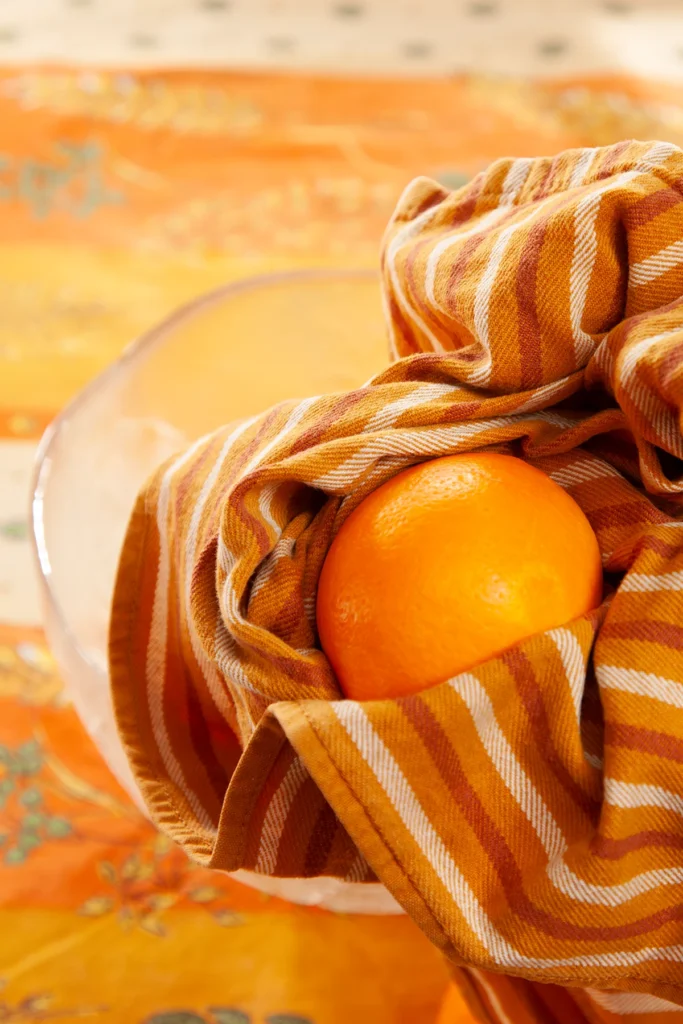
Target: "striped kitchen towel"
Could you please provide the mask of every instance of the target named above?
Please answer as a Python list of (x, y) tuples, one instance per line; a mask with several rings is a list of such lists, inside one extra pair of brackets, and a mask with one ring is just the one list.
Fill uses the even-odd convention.
[[(550, 1019), (548, 984), (585, 988), (557, 1018), (661, 1010), (683, 1002), (683, 445), (683, 153), (670, 144), (629, 142), (603, 149), (570, 151), (550, 159), (499, 160), (458, 192), (421, 178), (408, 187), (388, 228), (382, 254), (383, 289), (394, 361), (362, 389), (285, 403), (204, 438), (163, 466), (138, 498), (122, 551), (111, 624), (111, 676), (118, 724), (133, 768), (154, 819), (204, 865), (284, 876), (334, 875), (356, 881), (379, 878), (454, 963), (467, 966), (470, 999), (495, 1019)], [(610, 594), (602, 608), (520, 645), (415, 697), (366, 703), (344, 700), (317, 638), (314, 610), (318, 575), (331, 539), (358, 501), (391, 476), (419, 460), (492, 446), (528, 459), (569, 491), (585, 511), (599, 539)]]

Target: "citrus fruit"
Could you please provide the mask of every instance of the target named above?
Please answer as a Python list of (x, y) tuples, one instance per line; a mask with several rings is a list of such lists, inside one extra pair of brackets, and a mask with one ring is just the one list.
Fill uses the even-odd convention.
[(601, 561), (596, 536), (578, 504), (545, 474), (518, 458), (493, 452), (447, 456), (408, 468), (379, 487), (354, 509), (335, 536), (322, 567), (317, 598), (317, 622), (321, 644), (347, 697), (355, 699), (379, 699), (413, 693), (452, 677), (535, 633), (561, 625), (600, 604), (602, 588)]

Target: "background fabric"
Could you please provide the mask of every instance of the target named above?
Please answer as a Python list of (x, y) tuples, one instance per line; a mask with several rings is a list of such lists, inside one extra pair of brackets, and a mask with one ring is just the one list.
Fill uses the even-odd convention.
[(27, 482), (37, 438), (53, 414), (136, 335), (185, 299), (225, 281), (264, 270), (307, 265), (376, 265), (380, 234), (407, 179), (424, 172), (451, 184), (467, 179), (498, 155), (552, 153), (568, 146), (609, 143), (625, 136), (683, 141), (683, 93), (676, 88), (620, 79), (566, 81), (541, 85), (476, 77), (452, 80), (365, 82), (248, 74), (132, 73), (18, 67), (0, 74), (0, 563), (0, 726), (2, 789), (0, 875), (0, 1007), (19, 1020), (91, 1018), (132, 1024), (176, 1011), (176, 1022), (219, 1020), (209, 1007), (223, 1008), (223, 1019), (255, 1024), (294, 1013), (318, 1024), (354, 1019), (376, 1022), (428, 1020), (446, 982), (440, 959), (407, 922), (344, 918), (267, 901), (223, 878), (191, 868), (183, 856), (159, 841), (114, 785), (65, 701), (41, 632), (27, 528)]
[(153, 63), (170, 66), (276, 68), (342, 73), (397, 74), (418, 77), (457, 73), (518, 74), (529, 76), (624, 72), (680, 82), (683, 78), (683, 30), (678, 0), (402, 0), (144, 0), (119, 0), (115, 3), (91, 0), (4, 0), (0, 8), (0, 54), (5, 62), (52, 61), (145, 67)]

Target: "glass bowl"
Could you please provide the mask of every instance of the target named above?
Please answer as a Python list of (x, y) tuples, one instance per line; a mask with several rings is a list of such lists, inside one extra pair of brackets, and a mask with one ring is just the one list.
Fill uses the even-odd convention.
[[(46, 633), (74, 706), (109, 767), (143, 812), (145, 807), (126, 760), (114, 722), (109, 689), (106, 655), (109, 609), (119, 551), (135, 496), (151, 472), (171, 454), (226, 422), (251, 415), (281, 400), (358, 387), (385, 364), (387, 350), (377, 274), (367, 271), (328, 271), (320, 270), (256, 278), (221, 288), (180, 309), (126, 350), (120, 359), (89, 385), (50, 426), (40, 446), (33, 488), (33, 538), (39, 565)], [(295, 902), (360, 913), (400, 913), (401, 909), (381, 884), (346, 883), (335, 879), (275, 879), (238, 871), (241, 881)]]

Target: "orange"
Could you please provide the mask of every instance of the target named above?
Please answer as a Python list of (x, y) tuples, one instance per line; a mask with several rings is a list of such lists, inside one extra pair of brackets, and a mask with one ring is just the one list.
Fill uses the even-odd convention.
[(317, 600), (317, 619), (320, 641), (346, 695), (354, 699), (377, 699), (413, 693), (452, 677), (535, 633), (561, 625), (600, 604), (602, 588), (601, 561), (596, 536), (578, 504), (545, 474), (516, 457), (491, 452), (443, 457), (407, 469), (376, 489), (353, 510), (332, 542), (321, 572)]

